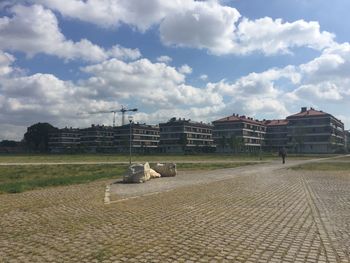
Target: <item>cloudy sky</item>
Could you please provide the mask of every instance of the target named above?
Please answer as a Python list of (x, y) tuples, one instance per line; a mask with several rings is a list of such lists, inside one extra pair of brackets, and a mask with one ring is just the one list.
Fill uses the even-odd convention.
[[(87, 114), (91, 112), (118, 109), (123, 105), (132, 108), (136, 107), (140, 110), (134, 117), (136, 121), (152, 124), (167, 120), (173, 116), (208, 122), (235, 113), (243, 114), (257, 118), (281, 118), (299, 111), (302, 106), (311, 106), (330, 113), (339, 118), (350, 128), (350, 18), (350, 0), (321, 1), (317, 0), (211, 0), (205, 1), (179, 0), (0, 0), (0, 139), (21, 139), (27, 127), (37, 122), (48, 122), (57, 127), (87, 127), (90, 123), (112, 125), (112, 114)], [(117, 114), (117, 124), (121, 123), (121, 116)]]

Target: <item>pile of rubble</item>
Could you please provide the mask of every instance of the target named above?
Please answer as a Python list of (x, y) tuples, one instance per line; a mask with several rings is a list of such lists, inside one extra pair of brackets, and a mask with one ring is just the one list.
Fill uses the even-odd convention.
[(152, 168), (154, 169), (151, 168), (148, 162), (144, 163), (146, 164), (132, 164), (128, 169), (127, 173), (124, 175), (123, 180), (124, 183), (142, 183), (147, 181), (153, 178), (166, 177), (171, 177), (176, 176), (177, 172), (175, 163), (166, 163), (164, 164), (158, 163)]

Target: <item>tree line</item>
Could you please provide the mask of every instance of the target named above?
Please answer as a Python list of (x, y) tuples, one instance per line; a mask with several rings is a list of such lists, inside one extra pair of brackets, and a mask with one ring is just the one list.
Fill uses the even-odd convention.
[(0, 142), (0, 147), (6, 148), (10, 148), (21, 147), (26, 151), (31, 152), (36, 152), (43, 153), (48, 152), (49, 148), (48, 141), (49, 143), (49, 133), (50, 133), (55, 131), (59, 129), (55, 127), (48, 123), (41, 123), (39, 122), (28, 127), (26, 132), (21, 142), (10, 140), (4, 140)]

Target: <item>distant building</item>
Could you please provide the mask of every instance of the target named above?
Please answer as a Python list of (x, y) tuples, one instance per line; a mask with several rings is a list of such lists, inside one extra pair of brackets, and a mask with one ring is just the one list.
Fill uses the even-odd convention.
[(331, 153), (343, 150), (345, 145), (344, 140), (344, 124), (339, 120), (330, 114), (325, 112), (316, 110), (312, 108), (308, 109), (306, 107), (302, 107), (300, 112), (296, 114), (287, 117), (288, 123), (287, 127), (288, 147), (291, 151), (302, 153)]
[(277, 152), (280, 150), (279, 149), (287, 147), (287, 141), (288, 143), (287, 134), (287, 129), (288, 121), (286, 120), (268, 120), (263, 122), (266, 126), (266, 130), (265, 141), (264, 150), (267, 151), (273, 152)]
[(94, 153), (95, 152), (115, 152), (114, 141), (114, 132), (113, 127), (101, 125), (93, 125), (88, 128), (80, 129), (80, 147), (81, 151)]
[(48, 143), (49, 151), (53, 153), (75, 152), (79, 150), (80, 144), (80, 134), (81, 136), (79, 129), (71, 128), (66, 128), (60, 129), (56, 131), (49, 134), (49, 139)]
[(264, 144), (266, 129), (266, 125), (262, 122), (249, 117), (243, 116), (245, 115), (240, 116), (237, 114), (232, 114), (234, 115), (217, 120), (213, 122), (214, 128), (213, 132), (213, 136), (214, 142), (216, 146), (216, 151), (221, 153), (228, 152), (256, 152), (260, 151)]
[(350, 130), (346, 130), (345, 133), (345, 137), (344, 135), (345, 141), (345, 147), (347, 152), (350, 152)]
[(195, 122), (190, 120), (171, 118), (168, 122), (159, 124), (160, 132), (160, 140), (159, 145), (160, 151), (164, 153), (203, 152), (213, 152), (215, 148), (212, 137), (212, 133), (213, 125), (207, 124), (200, 122)]
[(216, 120), (212, 125), (189, 120), (172, 118), (167, 123), (161, 123), (157, 126), (135, 123), (114, 127), (94, 125), (88, 128), (81, 129), (65, 128), (49, 133), (49, 146), (50, 152), (117, 152), (124, 153), (129, 151), (130, 143), (130, 127), (132, 152), (143, 153), (159, 152), (166, 153), (185, 153), (208, 152), (228, 153), (268, 151), (276, 152), (283, 147), (287, 148), (288, 152), (305, 153), (332, 153), (345, 151), (350, 148), (349, 131), (344, 131), (344, 124), (339, 120), (330, 114), (311, 108), (302, 107), (300, 112), (279, 120), (259, 120), (237, 114)]
[(130, 128), (130, 124), (125, 125), (114, 128), (114, 144), (118, 152), (129, 152), (130, 142), (130, 129), (131, 131), (131, 144), (133, 152), (142, 153), (149, 153), (156, 152), (158, 148), (159, 140), (159, 127), (150, 125), (136, 123), (132, 123)]

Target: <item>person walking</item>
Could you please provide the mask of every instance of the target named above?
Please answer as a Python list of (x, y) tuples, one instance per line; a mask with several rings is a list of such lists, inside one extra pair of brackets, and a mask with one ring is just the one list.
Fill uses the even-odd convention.
[(282, 163), (285, 164), (285, 159), (287, 155), (286, 149), (283, 147), (284, 148), (280, 148), (279, 153), (279, 155), (282, 159)]

